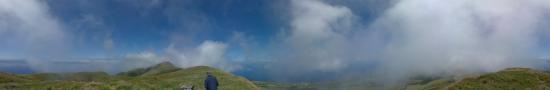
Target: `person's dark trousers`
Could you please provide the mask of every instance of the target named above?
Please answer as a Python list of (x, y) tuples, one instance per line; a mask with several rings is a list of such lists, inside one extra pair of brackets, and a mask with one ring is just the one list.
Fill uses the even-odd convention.
[(216, 78), (217, 77), (211, 76), (213, 75), (208, 75), (206, 80), (205, 81), (205, 86), (206, 90), (217, 90), (218, 82)]

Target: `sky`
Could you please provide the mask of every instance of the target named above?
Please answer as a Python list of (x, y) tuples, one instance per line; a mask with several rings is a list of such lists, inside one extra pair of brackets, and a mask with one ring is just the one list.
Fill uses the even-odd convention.
[(484, 72), (491, 72), (510, 67), (527, 67), (547, 70), (550, 57), (550, 2), (545, 0), (370, 0), (0, 0), (0, 71), (19, 73), (52, 72), (106, 71), (111, 74), (136, 68), (145, 67), (162, 62), (171, 62), (182, 68), (202, 65), (216, 67), (255, 80), (288, 81), (318, 81), (357, 76), (379, 77), (387, 81), (398, 81), (413, 75), (436, 75), (447, 74), (451, 75)]

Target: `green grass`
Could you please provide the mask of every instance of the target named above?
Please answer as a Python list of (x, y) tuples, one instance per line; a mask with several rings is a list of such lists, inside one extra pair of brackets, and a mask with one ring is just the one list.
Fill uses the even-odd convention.
[(499, 72), (482, 75), (478, 77), (468, 78), (462, 80), (447, 88), (453, 90), (548, 90), (550, 86), (550, 74), (545, 72), (530, 69), (526, 68), (511, 68)]
[(550, 73), (535, 70), (526, 68), (512, 68), (493, 73), (489, 73), (473, 77), (465, 78), (461, 80), (456, 80), (451, 77), (423, 77), (411, 78), (408, 84), (403, 86), (389, 87), (384, 87), (375, 83), (363, 80), (340, 80), (329, 82), (305, 83), (284, 83), (256, 81), (253, 83), (242, 77), (236, 76), (226, 72), (213, 68), (205, 66), (200, 66), (182, 69), (174, 67), (171, 63), (162, 63), (152, 67), (133, 70), (115, 75), (109, 75), (103, 72), (85, 72), (60, 74), (52, 73), (44, 73), (24, 75), (18, 75), (6, 73), (0, 73), (0, 90), (38, 90), (50, 89), (59, 90), (127, 90), (173, 90), (178, 89), (182, 85), (191, 85), (195, 87), (195, 90), (204, 90), (203, 81), (206, 76), (206, 72), (210, 72), (219, 79), (219, 90), (256, 90), (260, 89), (265, 90), (380, 90), (389, 89), (394, 90), (398, 89), (413, 90), (443, 90), (447, 89), (454, 90), (548, 90), (550, 86)]
[(405, 89), (408, 90), (438, 90), (443, 89), (448, 86), (452, 84), (454, 81), (453, 79), (447, 78), (441, 78), (439, 79), (431, 80), (431, 81), (424, 83), (416, 83), (407, 85)]
[(148, 76), (160, 74), (179, 70), (181, 69), (176, 67), (172, 64), (168, 62), (164, 62), (159, 64), (158, 64), (154, 66), (146, 68), (140, 68), (117, 74), (117, 75), (122, 76)]
[(21, 90), (35, 90), (37, 89), (42, 90), (46, 89), (63, 90), (134, 90), (149, 90), (153, 89), (156, 90), (160, 89), (165, 90), (173, 90), (178, 89), (182, 85), (193, 85), (196, 90), (204, 90), (203, 81), (206, 76), (206, 72), (211, 72), (218, 80), (220, 85), (219, 90), (258, 90), (258, 88), (252, 83), (246, 79), (241, 77), (235, 76), (229, 73), (213, 68), (205, 66), (201, 66), (182, 69), (176, 68), (168, 63), (163, 63), (149, 68), (138, 69), (116, 75), (109, 75), (103, 72), (85, 72), (61, 74), (49, 73), (45, 73), (26, 75), (17, 75), (4, 73), (0, 73), (0, 90), (12, 89)]

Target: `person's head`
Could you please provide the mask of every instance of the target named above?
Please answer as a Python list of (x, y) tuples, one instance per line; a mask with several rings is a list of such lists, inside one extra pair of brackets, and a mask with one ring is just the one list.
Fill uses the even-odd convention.
[(206, 72), (206, 74), (210, 76), (211, 75), (212, 75), (210, 71)]

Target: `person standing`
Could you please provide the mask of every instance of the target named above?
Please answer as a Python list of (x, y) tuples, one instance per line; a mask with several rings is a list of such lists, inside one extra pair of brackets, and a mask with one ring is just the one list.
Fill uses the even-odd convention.
[(217, 90), (217, 88), (219, 84), (216, 78), (217, 77), (215, 77), (210, 73), (212, 72), (207, 72), (207, 76), (204, 82), (205, 82), (205, 85), (204, 85), (206, 89), (207, 90)]

